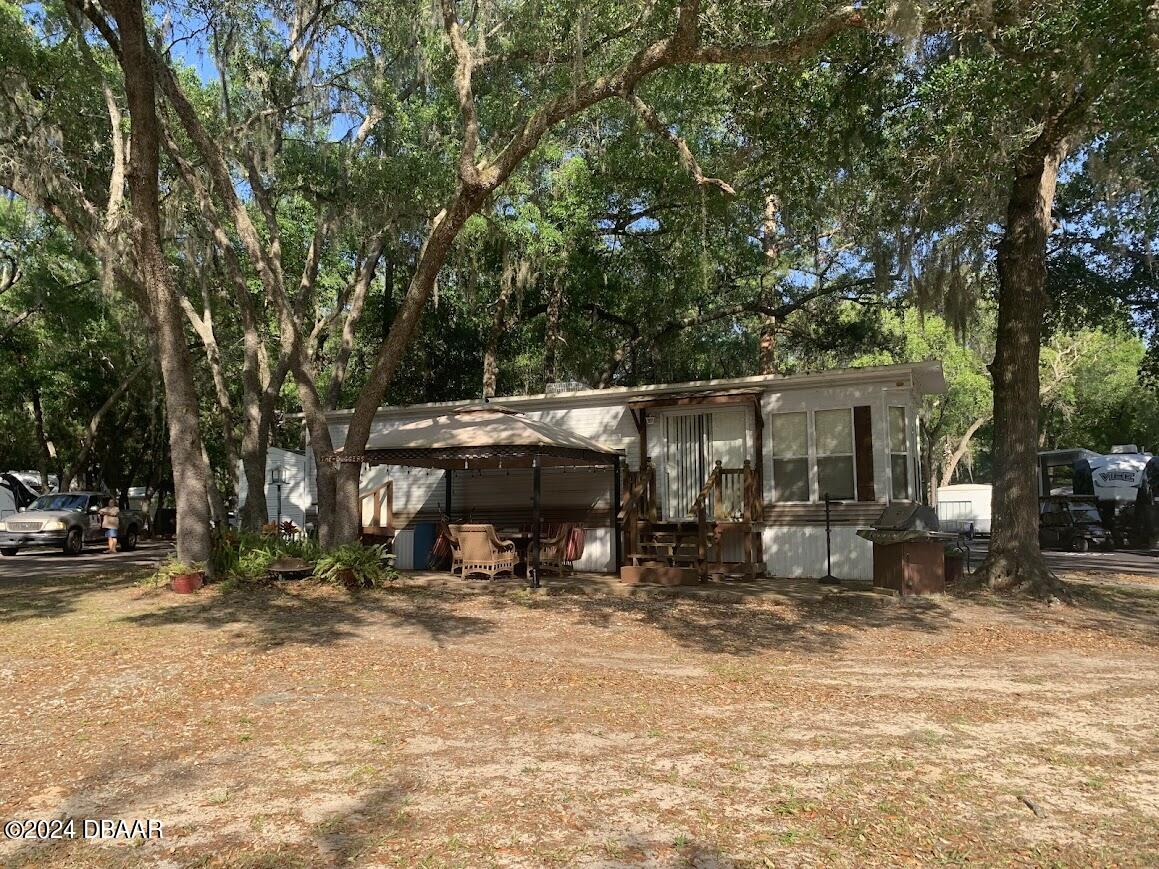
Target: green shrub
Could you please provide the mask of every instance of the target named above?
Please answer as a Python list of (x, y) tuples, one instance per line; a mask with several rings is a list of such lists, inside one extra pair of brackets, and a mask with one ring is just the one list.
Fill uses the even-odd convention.
[(265, 580), (268, 576), (270, 566), (277, 556), (270, 548), (255, 548), (239, 552), (237, 563), (230, 575), (238, 580), (252, 582)]
[(372, 588), (381, 587), (396, 577), (397, 573), (393, 567), (393, 555), (387, 554), (385, 545), (365, 546), (359, 543), (347, 543), (334, 548), (322, 554), (315, 564), (315, 576), (323, 582), (349, 585), (360, 588)]
[(246, 531), (237, 532), (230, 530), (215, 538), (211, 558), (216, 577), (244, 582), (259, 582), (268, 578), (271, 563), (281, 557), (299, 558), (311, 564), (317, 561), (322, 551), (317, 542), (309, 538), (287, 539), (277, 536), (268, 536)]

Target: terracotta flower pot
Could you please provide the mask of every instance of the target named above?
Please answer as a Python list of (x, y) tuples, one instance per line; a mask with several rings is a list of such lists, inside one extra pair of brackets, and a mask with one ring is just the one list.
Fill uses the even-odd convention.
[(197, 591), (203, 584), (203, 574), (201, 572), (189, 574), (172, 577), (170, 585), (173, 592), (183, 594), (188, 594)]

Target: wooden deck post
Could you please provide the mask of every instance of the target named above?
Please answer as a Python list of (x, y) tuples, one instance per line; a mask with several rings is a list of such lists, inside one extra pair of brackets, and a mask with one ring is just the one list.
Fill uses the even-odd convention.
[(394, 532), (393, 515), (393, 480), (388, 480), (387, 484), (386, 493), (387, 525), (388, 531), (392, 536)]
[(451, 513), (452, 507), (452, 488), (453, 484), (452, 479), (453, 472), (449, 467), (444, 471), (445, 481), (445, 511), (448, 521), (454, 521)]
[(722, 464), (720, 460), (717, 460), (712, 471), (713, 485), (713, 502), (712, 513), (713, 517), (717, 522), (725, 519), (723, 503), (723, 481)]
[(697, 505), (697, 565), (701, 581), (707, 581), (708, 573), (708, 529), (705, 509), (703, 503)]
[(747, 578), (754, 578), (756, 571), (755, 558), (756, 558), (754, 534), (754, 488), (755, 484), (754, 475), (750, 461), (746, 459), (743, 465), (742, 488), (742, 529), (744, 544), (745, 574)]
[(532, 519), (533, 525), (530, 558), (530, 569), (534, 571), (532, 583), (533, 587), (538, 587), (539, 583), (540, 552), (541, 540), (541, 457), (536, 453), (533, 457), (533, 476)]
[(621, 485), (621, 463), (618, 456), (613, 466), (612, 496), (610, 502), (612, 517), (613, 551), (614, 557), (614, 572), (618, 573), (623, 564), (622, 544), (619, 511), (619, 504)]
[(656, 473), (655, 466), (650, 457), (646, 457), (646, 462), (645, 475), (646, 493), (645, 498), (647, 523), (653, 524), (658, 521), (658, 502), (656, 496)]

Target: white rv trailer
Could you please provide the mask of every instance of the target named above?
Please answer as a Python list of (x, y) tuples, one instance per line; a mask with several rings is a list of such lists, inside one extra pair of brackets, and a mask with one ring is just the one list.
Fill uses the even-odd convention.
[(942, 530), (953, 531), (964, 531), (971, 526), (975, 534), (989, 535), (991, 531), (992, 484), (956, 484), (937, 488), (937, 513)]

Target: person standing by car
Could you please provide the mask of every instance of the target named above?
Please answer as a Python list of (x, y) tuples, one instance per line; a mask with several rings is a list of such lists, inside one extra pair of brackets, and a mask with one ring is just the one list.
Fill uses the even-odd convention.
[(115, 499), (110, 498), (105, 506), (98, 511), (101, 522), (101, 527), (107, 540), (109, 553), (116, 553), (118, 549), (118, 534), (120, 510)]

